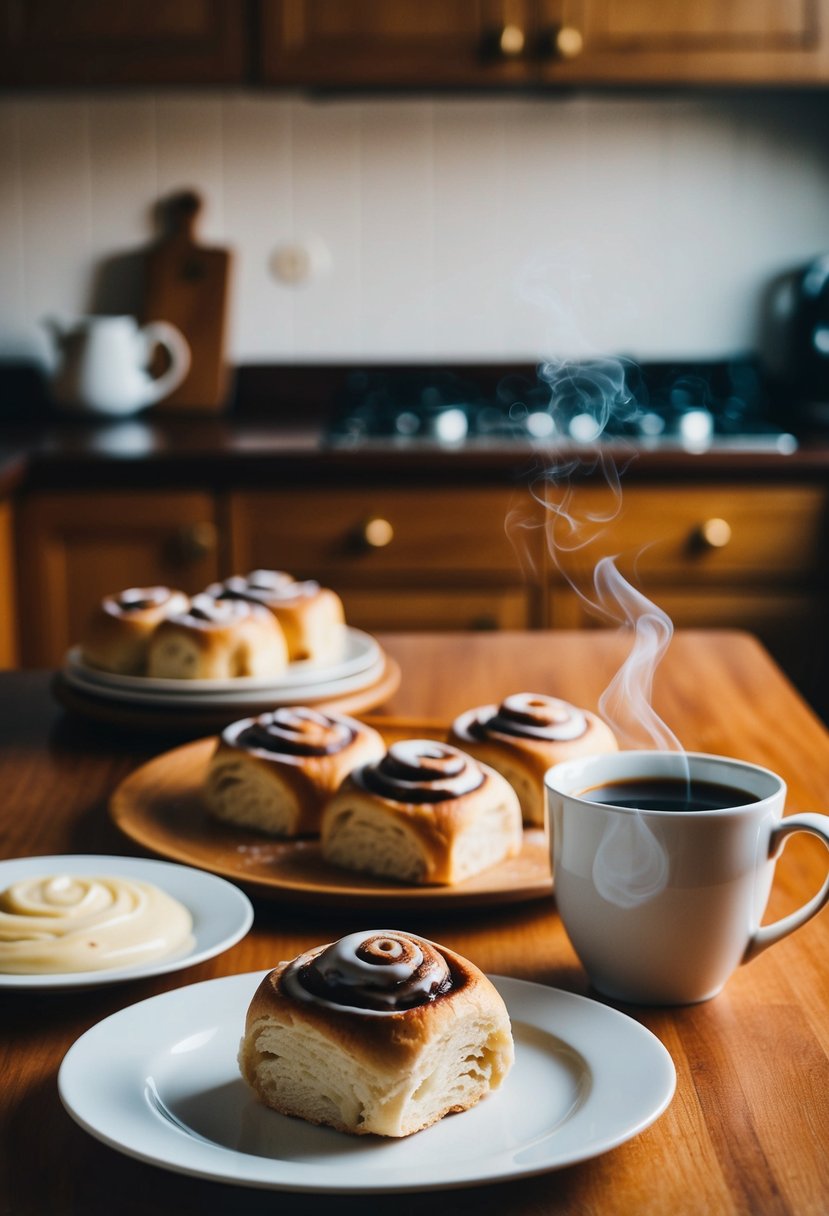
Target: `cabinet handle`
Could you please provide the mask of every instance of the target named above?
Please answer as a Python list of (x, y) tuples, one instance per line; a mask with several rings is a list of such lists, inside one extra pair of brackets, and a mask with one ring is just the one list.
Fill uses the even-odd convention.
[(712, 517), (699, 524), (694, 533), (694, 538), (700, 547), (706, 549), (721, 549), (727, 546), (732, 538), (732, 528), (725, 519), (718, 517)]
[(583, 51), (584, 41), (581, 31), (576, 27), (565, 25), (554, 27), (547, 33), (543, 41), (543, 49), (546, 57), (551, 59), (566, 60), (571, 60), (579, 57)]
[(360, 539), (364, 548), (378, 549), (387, 547), (392, 541), (394, 537), (394, 530), (392, 525), (386, 518), (374, 516), (365, 520), (360, 529)]
[(182, 526), (175, 535), (174, 552), (177, 564), (186, 565), (203, 559), (216, 551), (218, 540), (217, 528), (214, 523), (207, 521), (203, 521)]
[(522, 28), (515, 24), (505, 24), (498, 34), (497, 44), (498, 52), (502, 58), (511, 59), (520, 57), (524, 52), (526, 40), (525, 34)]

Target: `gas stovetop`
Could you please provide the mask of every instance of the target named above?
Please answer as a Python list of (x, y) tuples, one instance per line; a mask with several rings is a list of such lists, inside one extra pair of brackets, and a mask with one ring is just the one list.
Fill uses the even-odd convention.
[(770, 419), (768, 398), (762, 376), (752, 359), (714, 362), (637, 364), (630, 360), (596, 359), (560, 364), (541, 364), (534, 375), (509, 373), (488, 389), (474, 378), (442, 370), (358, 371), (351, 373), (325, 441), (332, 446), (371, 449), (434, 450), (579, 446), (614, 443), (646, 449), (704, 452), (712, 449), (790, 453), (797, 448), (796, 439)]

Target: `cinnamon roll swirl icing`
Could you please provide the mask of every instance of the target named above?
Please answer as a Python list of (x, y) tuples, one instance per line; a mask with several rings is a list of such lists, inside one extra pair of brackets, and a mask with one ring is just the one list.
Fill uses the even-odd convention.
[(143, 588), (134, 587), (126, 589), (115, 595), (106, 597), (103, 602), (105, 610), (115, 615), (135, 613), (155, 608), (162, 608), (174, 599), (181, 602), (183, 607), (186, 603), (185, 597), (181, 593), (172, 591), (167, 586), (154, 586)]
[(479, 711), (468, 726), (471, 735), (481, 741), (494, 732), (543, 741), (566, 741), (579, 738), (587, 731), (587, 718), (581, 710), (560, 699), (536, 693), (517, 693), (505, 698), (498, 707), (491, 706)]
[(334, 717), (307, 707), (285, 707), (234, 724), (224, 732), (223, 739), (231, 745), (253, 751), (261, 751), (270, 755), (317, 756), (334, 755), (349, 745), (356, 736), (356, 725), (344, 717)]
[(434, 944), (403, 932), (377, 930), (350, 934), (334, 943), (307, 952), (288, 964), (281, 977), (283, 990), (293, 998), (368, 1015), (396, 1014), (432, 1002), (453, 988), (455, 981), (446, 959)]
[(355, 771), (354, 779), (365, 788), (383, 797), (402, 803), (437, 803), (460, 797), (473, 791), (483, 784), (484, 774), (477, 762), (458, 749), (446, 744), (428, 740), (404, 740), (392, 744), (383, 758), (375, 765), (368, 765)]
[(312, 597), (320, 591), (320, 584), (313, 580), (296, 581), (292, 575), (283, 571), (267, 570), (256, 570), (245, 576), (232, 576), (220, 583), (213, 584), (206, 590), (208, 594), (219, 600), (245, 600), (269, 606), (282, 604), (289, 605), (299, 600)]
[(262, 608), (244, 600), (218, 600), (204, 592), (193, 597), (187, 611), (176, 615), (175, 620), (189, 624), (207, 628), (214, 627), (225, 627), (262, 612)]

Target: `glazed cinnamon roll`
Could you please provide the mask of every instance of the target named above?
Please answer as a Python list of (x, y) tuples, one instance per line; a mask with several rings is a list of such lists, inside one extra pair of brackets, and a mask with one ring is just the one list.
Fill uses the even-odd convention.
[(205, 786), (205, 800), (210, 811), (217, 819), (282, 837), (319, 834), (322, 807), (353, 768), (381, 757), (386, 747), (378, 731), (350, 717), (323, 713), (307, 707), (284, 707), (257, 717), (237, 721), (223, 731), (209, 766)]
[(375, 930), (356, 933), (280, 964), (262, 981), (249, 1007), (239, 1058), (241, 1073), (265, 1104), (280, 1112), (351, 1133), (402, 1137), (423, 1129), (450, 1113), (466, 1110), (500, 1085), (513, 1065), (514, 1051), (509, 1018), (504, 1002), (490, 981), (471, 962), (443, 946), (401, 931)]
[(342, 602), (336, 593), (312, 580), (298, 581), (285, 571), (257, 570), (245, 576), (234, 576), (208, 587), (206, 593), (220, 600), (239, 599), (263, 605), (273, 613), (285, 633), (290, 661), (308, 660), (318, 663), (331, 663), (341, 655), (344, 643), (343, 628), (345, 618)]
[(408, 740), (394, 743), (379, 762), (355, 769), (326, 807), (322, 816), (321, 843), (323, 857), (334, 865), (414, 884), (454, 884), (521, 852), (522, 834), (520, 806), (513, 790), (497, 772), (452, 746), (428, 740)]
[(81, 653), (85, 662), (106, 671), (124, 675), (143, 675), (146, 671), (149, 641), (159, 623), (167, 617), (187, 610), (190, 598), (182, 592), (163, 586), (131, 588), (105, 597), (91, 616), (81, 642)]
[(523, 692), (506, 697), (499, 705), (491, 704), (468, 710), (455, 719), (449, 736), (451, 742), (501, 773), (519, 795), (524, 823), (541, 827), (545, 821), (544, 774), (554, 764), (581, 755), (619, 750), (617, 742), (608, 726), (591, 711), (578, 708), (563, 700), (542, 694)]
[(167, 617), (155, 630), (149, 642), (147, 667), (150, 677), (181, 679), (222, 679), (240, 677), (278, 677), (286, 670), (288, 659), (285, 638), (275, 618), (264, 607), (245, 601), (217, 601), (203, 594), (194, 597), (186, 610)]

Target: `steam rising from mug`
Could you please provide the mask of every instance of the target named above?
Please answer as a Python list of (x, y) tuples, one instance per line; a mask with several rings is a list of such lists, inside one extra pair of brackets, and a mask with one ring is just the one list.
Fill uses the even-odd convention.
[[(681, 743), (652, 707), (653, 676), (673, 636), (673, 625), (667, 614), (627, 580), (618, 569), (615, 555), (603, 555), (595, 566), (592, 589), (581, 585), (567, 566), (567, 556), (596, 542), (622, 509), (621, 475), (636, 453), (614, 440), (614, 456), (601, 447), (550, 449), (545, 466), (536, 473), (529, 490), (546, 511), (545, 527), (549, 552), (558, 570), (591, 614), (632, 634), (632, 647), (624, 663), (600, 698), (599, 709), (623, 746), (683, 751)], [(559, 429), (572, 433), (575, 422), (591, 443), (599, 440), (612, 419), (616, 433), (620, 424), (633, 419), (641, 407), (627, 388), (625, 361), (595, 358), (572, 364), (548, 361), (539, 366), (539, 376), (550, 388), (549, 408)], [(609, 491), (606, 507), (600, 510), (579, 503), (579, 483), (598, 473)], [(520, 530), (532, 525), (515, 510), (507, 517), (506, 528), (522, 553)]]

